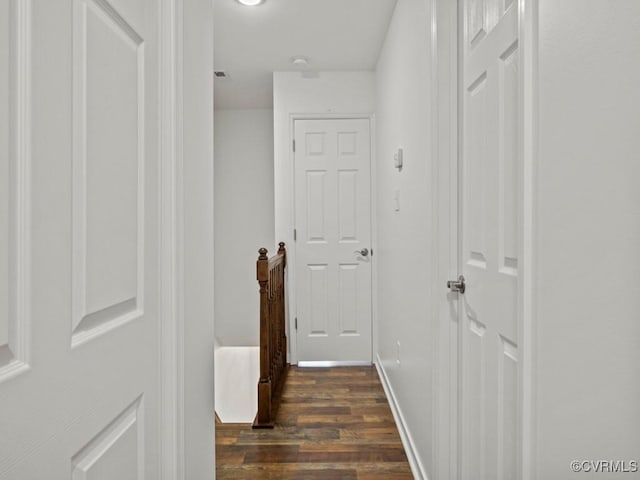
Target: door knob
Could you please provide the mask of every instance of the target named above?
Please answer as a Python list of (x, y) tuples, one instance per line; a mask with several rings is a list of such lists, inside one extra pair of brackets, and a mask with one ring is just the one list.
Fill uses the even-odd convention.
[(363, 250), (357, 250), (353, 252), (364, 257), (367, 257), (369, 254), (369, 250), (366, 248), (361, 249)]
[(459, 275), (458, 280), (453, 280), (447, 281), (447, 288), (448, 288), (453, 292), (458, 292), (462, 294), (464, 294), (466, 288), (465, 279), (463, 275)]

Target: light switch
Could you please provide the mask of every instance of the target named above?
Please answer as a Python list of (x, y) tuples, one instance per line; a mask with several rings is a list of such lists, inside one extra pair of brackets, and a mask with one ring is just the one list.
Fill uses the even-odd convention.
[(401, 171), (403, 166), (403, 150), (402, 148), (398, 148), (396, 152), (394, 154), (394, 167)]

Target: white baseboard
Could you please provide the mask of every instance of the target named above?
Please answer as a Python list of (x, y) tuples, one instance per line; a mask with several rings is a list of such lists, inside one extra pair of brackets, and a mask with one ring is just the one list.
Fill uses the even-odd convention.
[(398, 404), (394, 391), (390, 384), (379, 355), (376, 355), (376, 367), (398, 429), (404, 449), (410, 465), (415, 480), (428, 480), (428, 477), (423, 466), (420, 461), (412, 438), (410, 434), (403, 416)]
[(371, 366), (371, 361), (298, 361), (297, 366), (302, 368), (309, 367), (317, 367), (321, 368), (330, 367), (348, 367), (367, 366)]

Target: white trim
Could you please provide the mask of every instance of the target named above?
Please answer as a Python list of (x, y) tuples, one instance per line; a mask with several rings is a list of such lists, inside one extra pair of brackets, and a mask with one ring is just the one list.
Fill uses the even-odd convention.
[(535, 294), (536, 270), (536, 195), (535, 185), (537, 177), (536, 171), (538, 152), (538, 47), (538, 0), (519, 0), (520, 12), (519, 24), (520, 38), (520, 61), (522, 101), (521, 110), (522, 123), (520, 134), (522, 162), (523, 167), (521, 191), (521, 206), (522, 224), (520, 228), (523, 234), (521, 249), (520, 253), (523, 265), (518, 295), (519, 299), (519, 335), (518, 342), (522, 348), (520, 376), (521, 382), (519, 390), (520, 425), (519, 474), (522, 480), (532, 480), (537, 478), (535, 446), (537, 442), (536, 421), (535, 368), (535, 310), (536, 298)]
[(13, 371), (14, 375), (29, 369), (31, 348), (31, 220), (31, 124), (31, 99), (32, 95), (31, 84), (31, 43), (32, 29), (31, 0), (23, 0), (18, 2), (16, 14), (20, 33), (16, 39), (17, 52), (16, 71), (17, 105), (16, 118), (18, 127), (16, 139), (16, 159), (18, 163), (17, 173), (16, 210), (17, 221), (16, 228), (17, 254), (16, 277), (17, 281), (16, 316), (18, 320), (17, 331), (16, 359), (19, 363)]
[[(450, 200), (451, 204), (450, 215), (450, 233), (453, 244), (451, 250), (451, 277), (455, 279), (462, 268), (461, 257), (461, 248), (459, 236), (461, 229), (459, 210), (460, 197), (458, 187), (459, 187), (461, 140), (462, 103), (460, 99), (461, 85), (462, 59), (460, 53), (461, 48), (460, 27), (462, 21), (461, 0), (458, 0), (451, 22), (455, 38), (454, 58), (452, 67), (455, 71), (454, 84), (455, 92), (452, 107), (452, 148), (455, 148), (455, 153), (450, 162), (451, 173), (450, 182)], [(460, 339), (460, 324), (459, 315), (456, 319), (456, 327), (452, 333), (456, 336), (451, 339), (451, 345), (455, 345), (451, 352), (452, 378), (451, 393), (455, 401), (453, 417), (455, 418), (455, 431), (451, 441), (452, 454), (451, 459), (451, 467), (457, 478), (461, 478), (460, 447), (461, 436), (460, 365), (461, 348)], [(458, 302), (458, 313), (460, 310), (460, 302)]]
[(433, 250), (432, 264), (438, 267), (433, 269), (432, 283), (433, 313), (433, 339), (434, 365), (432, 389), (433, 399), (432, 421), (434, 428), (432, 452), (433, 464), (432, 472), (435, 478), (458, 479), (457, 457), (458, 429), (458, 381), (457, 377), (458, 337), (458, 317), (452, 310), (452, 301), (445, 287), (445, 282), (458, 275), (457, 242), (457, 169), (458, 139), (457, 122), (458, 10), (457, 2), (438, 0), (432, 6), (431, 40), (432, 70), (432, 149), (433, 169), (431, 177), (434, 235), (437, 241)]
[(431, 3), (429, 29), (430, 51), (430, 111), (431, 115), (430, 124), (430, 161), (428, 165), (430, 169), (431, 186), (430, 216), (426, 219), (435, 227), (431, 237), (434, 241), (431, 249), (429, 262), (432, 267), (429, 273), (432, 293), (431, 314), (433, 333), (429, 347), (432, 353), (433, 370), (431, 383), (432, 401), (431, 421), (433, 430), (432, 437), (432, 471), (437, 478), (440, 474), (439, 469), (440, 462), (441, 436), (439, 419), (443, 410), (448, 412), (448, 408), (441, 401), (439, 383), (442, 381), (439, 374), (442, 367), (439, 361), (439, 354), (442, 347), (439, 341), (440, 298), (444, 291), (438, 284), (440, 247), (439, 208), (440, 208), (439, 187), (440, 156), (439, 149), (442, 141), (441, 136), (440, 117), (439, 98), (440, 86), (438, 82), (439, 75), (438, 8), (439, 4), (436, 0)]
[[(522, 480), (532, 480), (536, 479), (535, 447), (536, 443), (535, 394), (535, 289), (536, 273), (535, 268), (536, 252), (535, 243), (536, 221), (536, 197), (535, 192), (537, 149), (538, 102), (537, 89), (538, 23), (538, 0), (518, 0), (519, 12), (519, 36), (518, 41), (520, 52), (519, 63), (521, 96), (520, 101), (521, 124), (519, 133), (521, 161), (523, 168), (520, 178), (520, 216), (522, 222), (519, 226), (519, 255), (521, 259), (520, 280), (518, 284), (518, 337), (517, 342), (521, 350), (521, 360), (519, 364), (518, 414), (519, 421), (518, 478)], [(457, 97), (458, 105), (453, 113), (462, 120), (459, 109), (461, 105)], [(458, 242), (458, 263), (461, 257), (461, 247)], [(452, 181), (451, 188), (459, 189), (457, 182)], [(453, 214), (459, 223), (460, 215), (452, 210)], [(460, 405), (458, 401), (457, 415), (460, 419)], [(452, 452), (458, 459), (459, 470), (459, 452)], [(457, 172), (452, 172), (453, 178), (457, 178)], [(463, 22), (460, 12), (458, 22)], [(458, 427), (457, 435), (461, 434)]]
[(350, 367), (371, 366), (373, 362), (369, 361), (299, 361), (297, 365), (300, 368), (315, 368), (338, 367)]
[(416, 447), (396, 398), (395, 393), (389, 381), (381, 360), (379, 356), (376, 356), (377, 360), (375, 364), (377, 370), (397, 427), (413, 475), (416, 480), (429, 480), (426, 471), (417, 454), (418, 449)]
[[(288, 141), (289, 163), (289, 201), (293, 208), (291, 209), (288, 230), (292, 233), (290, 237), (293, 241), (293, 229), (296, 228), (295, 221), (295, 153), (292, 146), (295, 135), (295, 120), (301, 120), (364, 119), (369, 120), (370, 148), (370, 191), (371, 199), (375, 198), (377, 191), (373, 179), (373, 173), (375, 147), (374, 114), (370, 113), (359, 114), (355, 113), (289, 113), (289, 136)], [(289, 363), (298, 365), (297, 338), (295, 326), (295, 319), (297, 315), (295, 274), (296, 268), (296, 241), (287, 246), (287, 288), (288, 294), (287, 327), (288, 344), (290, 351)], [(375, 327), (374, 318), (374, 311), (372, 307), (371, 320), (371, 335), (372, 339), (371, 352), (372, 357), (368, 365), (372, 364), (375, 357), (373, 340)], [(370, 200), (371, 232), (371, 248), (374, 249), (373, 224), (374, 212), (372, 199)], [(376, 262), (372, 260), (372, 276), (371, 280), (372, 296), (372, 303), (374, 295), (374, 271)]]
[(377, 184), (378, 174), (376, 122), (375, 114), (371, 114), (370, 119), (370, 139), (371, 143), (370, 152), (371, 156), (370, 173), (371, 182), (370, 189), (371, 202), (370, 200), (371, 230), (371, 288), (372, 292), (371, 305), (371, 343), (372, 360), (378, 356), (378, 338), (379, 334), (378, 327), (378, 283), (379, 277), (377, 256), (378, 248), (378, 219)]
[(178, 156), (176, 170), (177, 235), (176, 240), (178, 255), (176, 280), (179, 290), (177, 328), (177, 383), (178, 452), (177, 457), (179, 479), (209, 479), (215, 477), (214, 376), (214, 241), (213, 112), (213, 51), (214, 5), (210, 0), (196, 1), (176, 0), (176, 118), (176, 139)]
[[(287, 247), (286, 285), (288, 298), (287, 307), (285, 314), (287, 327), (286, 332), (288, 340), (287, 344), (289, 349), (290, 356), (289, 360), (291, 364), (297, 364), (297, 335), (295, 321), (297, 310), (295, 280), (296, 257), (295, 253), (297, 236), (292, 233), (296, 227), (295, 222), (295, 153), (292, 148), (292, 143), (295, 138), (295, 132), (294, 127), (296, 118), (306, 118), (302, 115), (289, 114), (289, 133), (287, 142), (289, 179), (289, 196), (288, 203), (293, 206), (290, 210), (290, 216), (288, 220), (287, 235), (292, 241)], [(281, 239), (274, 239), (277, 243)], [(274, 177), (279, 173), (274, 172)], [(276, 224), (276, 235), (278, 234)]]
[(11, 146), (10, 150), (14, 166), (14, 202), (10, 202), (15, 232), (8, 248), (14, 252), (15, 270), (15, 294), (10, 296), (10, 302), (14, 304), (14, 318), (9, 321), (14, 322), (15, 332), (8, 341), (14, 357), (7, 364), (0, 366), (0, 384), (30, 370), (31, 320), (31, 189), (31, 37), (32, 33), (31, 16), (31, 0), (14, 0), (10, 6), (12, 18), (15, 22), (13, 37), (15, 48), (14, 57), (10, 59), (10, 81), (15, 93), (10, 102), (10, 113), (15, 124), (15, 131), (9, 140)]
[(160, 327), (160, 404), (159, 409), (160, 429), (160, 480), (182, 480), (184, 476), (184, 380), (183, 376), (184, 364), (183, 346), (184, 336), (182, 323), (183, 313), (183, 270), (182, 243), (183, 233), (181, 213), (183, 209), (182, 194), (182, 106), (181, 89), (182, 85), (181, 40), (182, 17), (178, 0), (161, 0), (160, 5), (160, 22), (159, 33), (161, 58), (160, 75), (160, 182), (160, 274), (159, 297)]
[(344, 119), (371, 119), (374, 115), (371, 113), (290, 113), (291, 126), (293, 126), (293, 121), (298, 120), (321, 120)]

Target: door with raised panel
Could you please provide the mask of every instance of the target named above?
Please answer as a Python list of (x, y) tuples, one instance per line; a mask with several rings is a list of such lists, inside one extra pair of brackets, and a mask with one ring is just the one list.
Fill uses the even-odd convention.
[(295, 120), (295, 227), (297, 232), (295, 246), (295, 280), (297, 329), (296, 333), (298, 365), (365, 364), (372, 362), (371, 275), (370, 147), (369, 119), (318, 119), (320, 120)]
[(62, 0), (56, 1), (4, 0), (0, 6), (0, 478), (20, 480), (52, 479), (123, 480), (157, 479), (159, 455), (158, 186), (158, 2), (151, 0)]
[(470, 480), (510, 480), (518, 478), (519, 418), (521, 413), (518, 404), (520, 350), (518, 344), (518, 295), (520, 227), (519, 188), (520, 157), (518, 153), (520, 117), (519, 106), (518, 2), (514, 0), (463, 0), (460, 30), (461, 80), (459, 97), (462, 105), (459, 183), (460, 197), (460, 261), (467, 288), (460, 296), (460, 437), (459, 456), (461, 477)]

